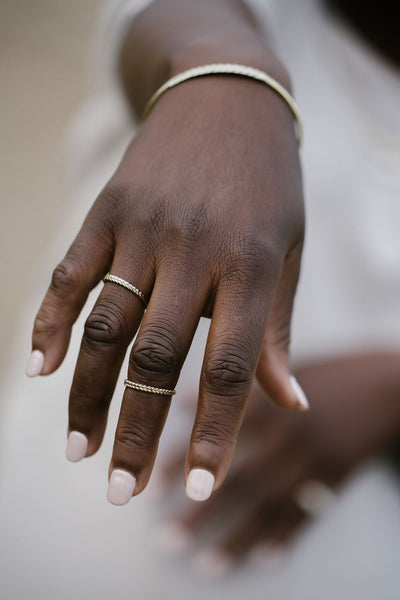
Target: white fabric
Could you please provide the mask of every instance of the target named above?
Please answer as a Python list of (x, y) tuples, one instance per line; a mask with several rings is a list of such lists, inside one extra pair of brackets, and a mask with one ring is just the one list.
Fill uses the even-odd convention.
[[(147, 600), (193, 598), (267, 598), (273, 600), (335, 600), (339, 598), (397, 600), (400, 581), (398, 562), (400, 546), (399, 489), (387, 469), (376, 463), (352, 482), (331, 512), (306, 534), (277, 572), (259, 571), (247, 567), (225, 582), (211, 585), (194, 578), (188, 567), (188, 559), (171, 563), (157, 557), (148, 545), (149, 530), (156, 524), (157, 512), (148, 504), (151, 488), (124, 508), (114, 508), (105, 501), (106, 475), (122, 384), (118, 385), (105, 442), (98, 455), (79, 464), (68, 464), (64, 458), (68, 392), (84, 320), (98, 292), (94, 291), (75, 328), (66, 364), (51, 378), (32, 381), (23, 379), (23, 362), (28, 353), (32, 319), (47, 284), (50, 270), (66, 249), (90, 205), (115, 168), (134, 130), (113, 74), (116, 49), (127, 20), (146, 3), (114, 0), (104, 14), (95, 63), (103, 66), (95, 76), (88, 99), (71, 126), (66, 147), (70, 158), (68, 208), (60, 210), (66, 225), (58, 231), (53, 246), (41, 260), (38, 275), (3, 376), (1, 394), (5, 407), (2, 419), (0, 488), (0, 586), (2, 599), (40, 600), (80, 598), (99, 600), (140, 595)], [(399, 77), (339, 24), (327, 19), (314, 0), (251, 1), (261, 19), (268, 13), (280, 52), (293, 77), (296, 96), (304, 118), (306, 135), (303, 156), (309, 221), (306, 251), (294, 322), (293, 347), (296, 358), (341, 351), (362, 345), (388, 344), (398, 346), (400, 338), (399, 219)], [(197, 378), (207, 324), (203, 323), (178, 387), (183, 397)], [(179, 414), (170, 414), (165, 438), (173, 437)]]

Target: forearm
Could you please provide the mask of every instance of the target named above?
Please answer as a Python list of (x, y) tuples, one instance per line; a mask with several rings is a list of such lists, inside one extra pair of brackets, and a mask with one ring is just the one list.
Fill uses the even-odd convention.
[(159, 0), (154, 2), (133, 21), (121, 49), (120, 58), (120, 70), (122, 82), (128, 99), (135, 113), (140, 116), (147, 101), (158, 87), (175, 74), (192, 67), (215, 62), (235, 62), (259, 68), (266, 71), (281, 82), (285, 87), (290, 88), (289, 78), (285, 69), (276, 57), (243, 0), (201, 0)]

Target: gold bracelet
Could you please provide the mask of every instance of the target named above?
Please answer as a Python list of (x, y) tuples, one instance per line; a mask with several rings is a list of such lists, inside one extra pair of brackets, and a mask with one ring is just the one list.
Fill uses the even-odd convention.
[(295, 118), (297, 125), (297, 135), (299, 146), (301, 145), (303, 138), (303, 127), (297, 104), (287, 90), (277, 81), (267, 74), (260, 70), (252, 67), (237, 64), (225, 63), (216, 63), (192, 68), (174, 76), (161, 86), (152, 96), (146, 105), (142, 117), (143, 122), (147, 118), (158, 99), (169, 89), (185, 81), (190, 79), (207, 75), (217, 75), (221, 74), (242, 76), (252, 78), (265, 84), (277, 92), (286, 102), (290, 108)]

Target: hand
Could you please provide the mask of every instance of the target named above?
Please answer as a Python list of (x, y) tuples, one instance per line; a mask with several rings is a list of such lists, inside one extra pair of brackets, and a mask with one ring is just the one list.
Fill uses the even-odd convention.
[[(195, 541), (198, 533), (212, 530), (217, 522), (223, 528), (212, 549), (198, 555), (196, 564), (209, 574), (221, 574), (251, 553), (264, 556), (265, 564), (272, 558), (286, 549), (310, 519), (310, 509), (316, 510), (329, 495), (328, 490), (337, 488), (349, 473), (371, 455), (386, 448), (398, 438), (400, 427), (400, 377), (398, 372), (399, 354), (375, 353), (344, 357), (300, 369), (296, 373), (307, 394), (313, 402), (313, 410), (306, 414), (293, 413), (288, 415), (265, 402), (264, 394), (260, 388), (254, 389), (238, 440), (238, 447), (234, 463), (223, 487), (210, 499), (197, 508), (187, 510), (175, 506), (166, 524), (155, 534), (167, 551), (187, 549), (188, 540)], [(176, 455), (161, 469), (161, 480), (168, 483), (172, 490), (175, 473), (181, 466), (185, 456)], [(163, 503), (169, 498), (164, 489)]]
[[(275, 402), (286, 407), (302, 407), (290, 380), (287, 358), (291, 312), (300, 265), (304, 222), (300, 169), (292, 113), (278, 95), (259, 83), (239, 77), (210, 77), (187, 82), (165, 93), (131, 143), (119, 167), (94, 204), (64, 260), (55, 269), (50, 287), (37, 314), (33, 334), (34, 359), (44, 355), (43, 364), (30, 366), (30, 374), (49, 375), (61, 364), (67, 350), (72, 326), (92, 289), (108, 271), (136, 285), (150, 299), (146, 313), (142, 302), (128, 290), (106, 282), (87, 321), (70, 394), (69, 419), (70, 444), (77, 444), (73, 459), (92, 455), (100, 447), (106, 424), (108, 408), (127, 347), (139, 329), (130, 357), (128, 379), (152, 386), (174, 389), (201, 315), (212, 317), (204, 359), (197, 412), (185, 466), (188, 494), (195, 499), (202, 500), (221, 485), (230, 463), (256, 366), (263, 385)], [(171, 398), (125, 389), (110, 468), (119, 470), (110, 478), (109, 500), (119, 505), (144, 489), (150, 476), (160, 435), (168, 412)], [(204, 487), (195, 476), (202, 475), (207, 471)]]

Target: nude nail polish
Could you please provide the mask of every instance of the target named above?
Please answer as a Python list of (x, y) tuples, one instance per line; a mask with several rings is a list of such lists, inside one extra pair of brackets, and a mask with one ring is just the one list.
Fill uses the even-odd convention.
[(31, 354), (26, 367), (26, 375), (29, 377), (34, 377), (38, 376), (41, 372), (43, 367), (44, 361), (44, 354), (39, 350), (34, 350)]
[(291, 376), (290, 379), (291, 384), (294, 391), (298, 400), (298, 409), (304, 411), (309, 410), (310, 406), (306, 396), (303, 390), (297, 380), (294, 376)]
[(109, 502), (115, 505), (122, 506), (129, 502), (133, 494), (136, 484), (136, 478), (128, 472), (122, 469), (114, 469), (110, 477), (107, 498)]
[(88, 445), (88, 440), (86, 436), (80, 432), (76, 431), (71, 431), (68, 436), (68, 440), (66, 450), (66, 457), (69, 461), (73, 462), (77, 462), (86, 456)]
[(197, 501), (203, 501), (209, 498), (212, 492), (215, 480), (214, 475), (207, 470), (199, 468), (195, 468), (190, 471), (187, 479), (186, 488), (186, 495), (191, 499)]

